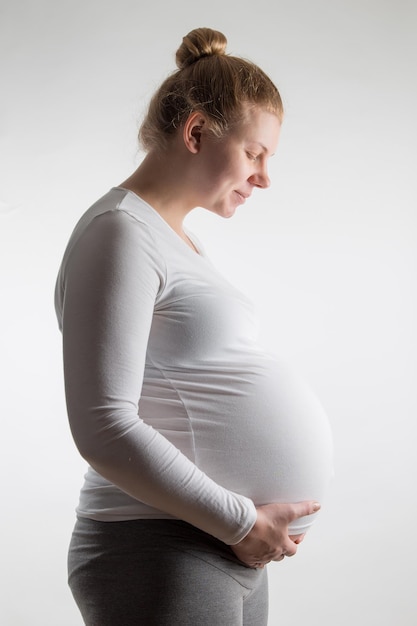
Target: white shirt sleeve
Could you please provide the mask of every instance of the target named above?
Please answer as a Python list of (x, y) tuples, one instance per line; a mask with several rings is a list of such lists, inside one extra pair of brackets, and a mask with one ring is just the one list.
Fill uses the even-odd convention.
[(188, 522), (229, 544), (237, 543), (249, 532), (256, 520), (256, 510), (252, 500), (219, 486), (157, 431), (146, 424), (138, 416), (138, 405), (143, 378), (147, 345), (157, 295), (163, 287), (165, 267), (147, 226), (121, 210), (112, 210), (95, 217), (77, 239), (68, 254), (60, 275), (65, 384), (68, 413), (72, 434), (80, 453), (97, 472), (131, 496), (168, 514)]

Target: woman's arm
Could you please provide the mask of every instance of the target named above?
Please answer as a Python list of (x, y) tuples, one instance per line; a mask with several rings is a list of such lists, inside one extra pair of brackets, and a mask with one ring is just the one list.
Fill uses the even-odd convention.
[(170, 442), (138, 417), (138, 403), (142, 384), (146, 350), (156, 298), (164, 280), (164, 267), (147, 227), (123, 211), (114, 210), (95, 217), (75, 244), (65, 265), (63, 279), (62, 323), (66, 396), (71, 431), (80, 453), (97, 472), (131, 496), (165, 512), (188, 522), (230, 544), (238, 543), (250, 531), (256, 520), (256, 510), (251, 500), (222, 488), (201, 471)]

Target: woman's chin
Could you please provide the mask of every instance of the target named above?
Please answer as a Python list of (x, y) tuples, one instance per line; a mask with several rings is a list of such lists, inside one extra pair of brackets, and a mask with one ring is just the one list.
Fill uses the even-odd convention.
[(228, 206), (226, 207), (207, 209), (211, 212), (217, 215), (222, 218), (227, 219), (228, 219), (234, 216), (237, 207), (232, 206)]

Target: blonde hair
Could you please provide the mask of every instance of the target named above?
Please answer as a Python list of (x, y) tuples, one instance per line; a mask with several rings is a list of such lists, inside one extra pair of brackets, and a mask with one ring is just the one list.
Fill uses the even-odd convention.
[(167, 145), (168, 141), (183, 124), (193, 111), (201, 111), (207, 118), (211, 132), (218, 137), (222, 136), (244, 115), (244, 104), (257, 105), (276, 115), (282, 122), (283, 112), (282, 101), (278, 90), (269, 77), (255, 64), (242, 58), (226, 54), (227, 39), (221, 32), (207, 28), (198, 28), (186, 35), (176, 54), (177, 69), (164, 81), (151, 100), (148, 111), (139, 131), (139, 138), (143, 147), (148, 151), (154, 148), (164, 149)]

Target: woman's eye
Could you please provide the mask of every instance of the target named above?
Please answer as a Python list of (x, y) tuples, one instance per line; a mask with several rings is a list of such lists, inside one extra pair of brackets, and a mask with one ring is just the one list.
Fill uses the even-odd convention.
[(251, 153), (248, 152), (247, 155), (250, 160), (255, 161), (256, 161), (258, 157), (255, 154)]

